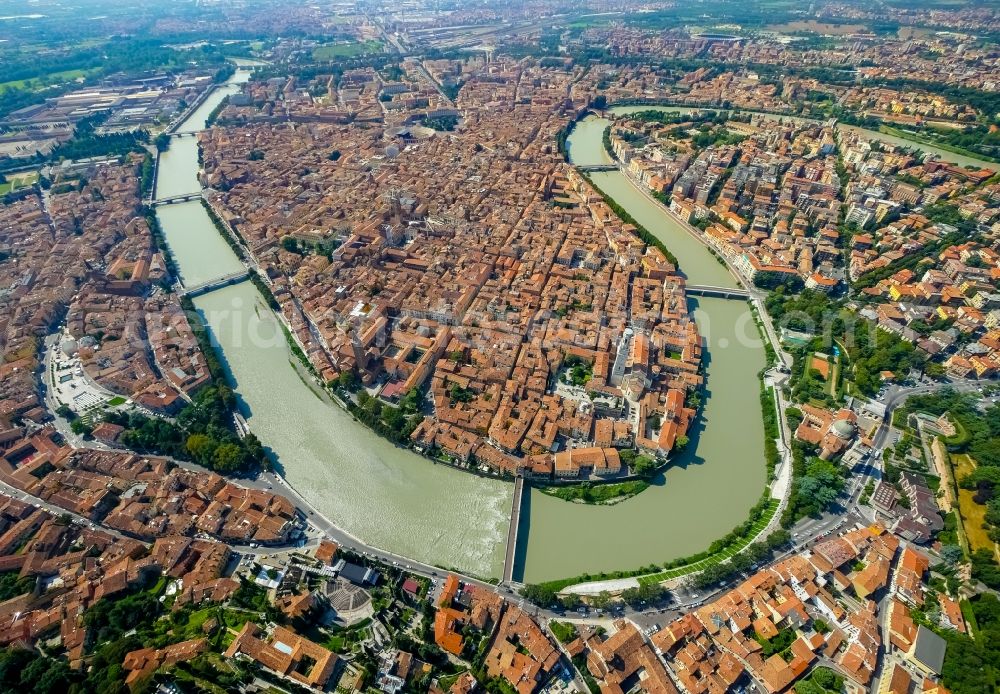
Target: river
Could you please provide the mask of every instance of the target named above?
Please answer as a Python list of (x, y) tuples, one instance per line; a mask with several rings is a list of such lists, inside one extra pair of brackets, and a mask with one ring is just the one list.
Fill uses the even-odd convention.
[[(249, 425), (273, 455), (285, 479), (314, 507), (346, 532), (375, 547), (440, 566), (455, 567), (482, 577), (500, 576), (512, 493), (511, 484), (467, 474), (430, 461), (381, 439), (340, 409), (320, 401), (298, 374), (277, 320), (252, 284), (247, 282), (199, 296), (195, 301), (216, 339)], [(241, 262), (218, 233), (199, 201), (157, 207), (157, 214), (183, 281), (191, 286), (242, 268)], [(173, 138), (170, 149), (160, 157), (156, 196), (163, 197), (199, 191), (196, 138)], [(193, 131), (203, 128), (208, 115), (235, 86), (220, 87), (178, 130)], [(245, 81), (249, 73), (240, 70), (232, 82)]]
[[(618, 504), (606, 507), (567, 503), (536, 491), (526, 494), (516, 574), (531, 582), (618, 569), (632, 569), (655, 562), (660, 563), (701, 551), (745, 520), (749, 510), (765, 490), (766, 474), (763, 455), (764, 437), (757, 374), (765, 365), (765, 355), (747, 302), (693, 297), (688, 302), (707, 346), (704, 352), (706, 380), (705, 405), (696, 430), (691, 433), (688, 451), (675, 459), (644, 493)], [(591, 173), (593, 181), (670, 249), (690, 283), (734, 287), (738, 283), (721, 263), (658, 204), (641, 193), (619, 172)], [(591, 116), (577, 124), (568, 140), (571, 162), (582, 165), (609, 163), (601, 138), (608, 120)]]
[(286, 480), (321, 513), (344, 530), (367, 544), (427, 563), (456, 568), (484, 577), (500, 577), (512, 492), (511, 484), (479, 477), (442, 465), (437, 465), (374, 434), (340, 408), (325, 403), (306, 385), (293, 365), (281, 327), (252, 283), (246, 282), (203, 295), (194, 301), (217, 339), (250, 427), (275, 457)]
[[(212, 224), (199, 200), (165, 205), (157, 207), (157, 214), (167, 242), (176, 261), (182, 282), (187, 286), (194, 286), (215, 278), (242, 270), (243, 265), (222, 236), (211, 227), (212, 233), (206, 233), (205, 223)], [(155, 195), (159, 199), (199, 192), (201, 187), (198, 177), (198, 146), (196, 137), (173, 137), (167, 151), (160, 153)], [(211, 113), (227, 96), (239, 92), (240, 85), (249, 79), (250, 71), (238, 70), (228, 83), (215, 89), (184, 121), (175, 131), (179, 133), (193, 133), (204, 129)]]
[[(322, 402), (298, 374), (276, 318), (249, 282), (207, 293), (195, 300), (216, 340), (250, 426), (274, 456), (284, 478), (322, 514), (365, 543), (422, 561), (483, 576), (500, 576), (512, 488), (508, 483), (481, 478), (434, 463), (382, 440), (341, 410)], [(743, 521), (764, 488), (763, 439), (756, 374), (765, 362), (747, 305), (738, 301), (692, 298), (691, 307), (706, 340), (707, 397), (704, 412), (687, 453), (678, 459), (641, 495), (612, 507), (581, 506), (536, 493), (526, 493), (515, 577), (530, 581), (646, 565), (699, 551)], [(217, 232), (199, 202), (157, 207), (166, 240), (185, 284), (197, 284), (240, 268), (240, 262)], [(595, 175), (595, 181), (668, 245), (693, 283), (735, 286), (735, 281), (710, 253), (657, 205), (632, 187), (618, 172)], [(176, 137), (161, 158), (156, 195), (164, 197), (198, 191), (196, 139)], [(585, 152), (600, 153), (602, 126), (591, 118), (581, 124), (570, 139), (574, 160), (588, 164)], [(195, 132), (230, 87), (218, 90), (178, 130)], [(247, 77), (240, 71), (233, 82)]]

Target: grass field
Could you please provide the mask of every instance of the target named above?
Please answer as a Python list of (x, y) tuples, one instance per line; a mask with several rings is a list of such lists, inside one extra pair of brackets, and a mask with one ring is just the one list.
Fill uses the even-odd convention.
[(963, 616), (969, 629), (969, 632), (973, 639), (977, 638), (979, 631), (978, 624), (972, 607), (968, 600), (962, 599), (960, 602), (960, 608)]
[(583, 17), (566, 25), (567, 29), (586, 29), (607, 24), (616, 21), (620, 21), (621, 13), (615, 13), (605, 14)]
[(833, 360), (832, 365), (832, 373), (828, 383), (828, 391), (833, 397), (837, 397), (838, 385), (840, 383), (841, 363), (841, 359), (838, 357)]
[(322, 45), (313, 50), (313, 59), (322, 61), (343, 58), (351, 58), (366, 54), (378, 52), (382, 49), (382, 44), (377, 41), (371, 40), (369, 41)]
[[(973, 499), (975, 491), (958, 488), (960, 516), (964, 530), (972, 550), (987, 549), (996, 552), (996, 546), (989, 538), (982, 525), (986, 512), (986, 506), (978, 504)], [(967, 454), (954, 454), (952, 460), (955, 477), (960, 480), (975, 469), (976, 464)]]
[(769, 25), (767, 29), (778, 32), (789, 33), (817, 33), (823, 35), (827, 35), (842, 36), (862, 32), (867, 28), (863, 25), (859, 24), (838, 24), (824, 23), (813, 20), (803, 21), (799, 20), (781, 24)]
[(16, 187), (32, 185), (38, 181), (39, 177), (39, 171), (32, 171), (19, 174), (13, 174), (9, 177)]
[(6, 183), (0, 184), (0, 195), (28, 186), (32, 185), (37, 182), (39, 175), (37, 171), (15, 174), (8, 174)]
[(87, 76), (95, 70), (82, 70), (77, 69), (51, 73), (46, 75), (33, 78), (4, 82), (0, 82), (0, 94), (9, 89), (23, 89), (34, 85), (38, 83), (45, 85), (77, 79)]

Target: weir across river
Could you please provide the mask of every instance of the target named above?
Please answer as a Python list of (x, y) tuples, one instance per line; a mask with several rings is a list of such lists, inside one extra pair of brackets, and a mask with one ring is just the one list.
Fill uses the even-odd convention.
[(518, 476), (515, 481), (505, 555), (503, 570), (502, 582), (512, 582), (518, 539), (518, 530), (520, 523), (520, 515), (525, 478)]

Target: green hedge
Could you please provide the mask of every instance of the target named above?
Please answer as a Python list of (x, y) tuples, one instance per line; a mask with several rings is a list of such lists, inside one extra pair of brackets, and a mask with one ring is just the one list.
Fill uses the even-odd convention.
[(773, 480), (777, 466), (780, 462), (780, 455), (777, 447), (776, 440), (779, 436), (779, 424), (774, 400), (773, 389), (764, 387), (762, 382), (760, 392), (760, 399), (765, 436), (764, 445), (765, 460), (767, 468), (768, 479)]
[(206, 213), (219, 233), (224, 239), (241, 261), (245, 261), (248, 259), (247, 252), (243, 245), (235, 240), (229, 232), (225, 225), (208, 202), (202, 197), (200, 201)]
[[(206, 200), (201, 199), (201, 204), (218, 232), (239, 258), (246, 263), (250, 260), (249, 253), (242, 243), (233, 238), (222, 221), (216, 214), (214, 210)], [(276, 311), (280, 310), (280, 305), (267, 283), (255, 272), (251, 271), (249, 276), (251, 281), (262, 295), (271, 309)], [(289, 337), (289, 344), (293, 349), (293, 353), (298, 346)]]
[(215, 124), (219, 116), (229, 103), (230, 97), (226, 95), (212, 111), (206, 119), (205, 127), (208, 128)]

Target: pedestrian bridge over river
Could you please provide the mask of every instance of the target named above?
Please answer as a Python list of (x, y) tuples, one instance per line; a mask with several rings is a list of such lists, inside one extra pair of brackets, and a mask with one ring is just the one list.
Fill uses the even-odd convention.
[(190, 287), (186, 287), (179, 292), (179, 296), (193, 298), (207, 293), (223, 287), (239, 283), (249, 278), (249, 271), (245, 268), (243, 271), (231, 273)]
[(201, 192), (196, 193), (185, 194), (162, 198), (158, 198), (150, 202), (150, 205), (154, 207), (164, 205), (190, 201), (191, 201), (203, 198)]
[(721, 287), (717, 286), (689, 284), (686, 287), (686, 293), (690, 295), (721, 298), (732, 299), (747, 299), (751, 298), (750, 292), (745, 289)]

